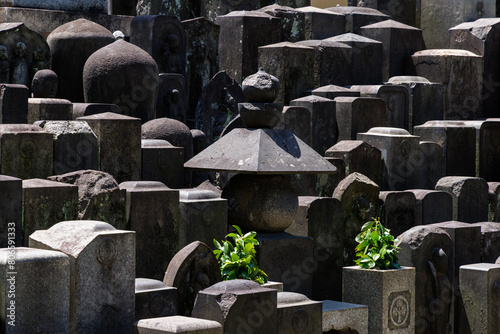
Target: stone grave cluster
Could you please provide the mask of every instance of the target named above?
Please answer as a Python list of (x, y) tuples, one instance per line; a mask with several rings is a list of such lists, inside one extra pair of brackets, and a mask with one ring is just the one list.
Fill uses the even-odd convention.
[[(308, 0), (216, 0), (198, 1), (138, 0), (0, 0), (0, 333), (121, 333), (399, 334), (498, 333), (500, 326), (500, 37), (500, 4), (492, 0), (348, 0), (348, 5), (318, 9)], [(234, 225), (257, 233), (257, 261), (269, 278), (267, 285), (241, 279), (222, 281), (212, 241), (224, 239)], [(362, 270), (354, 265), (356, 236), (371, 217), (378, 217), (398, 240), (400, 270)]]

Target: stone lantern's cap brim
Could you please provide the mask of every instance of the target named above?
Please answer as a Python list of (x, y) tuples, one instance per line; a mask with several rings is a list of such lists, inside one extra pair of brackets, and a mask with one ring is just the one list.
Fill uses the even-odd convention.
[(185, 163), (185, 168), (204, 170), (209, 170), (239, 173), (260, 174), (316, 174), (320, 173), (331, 174), (338, 172), (336, 167), (298, 138), (288, 130), (236, 128), (216, 142)]

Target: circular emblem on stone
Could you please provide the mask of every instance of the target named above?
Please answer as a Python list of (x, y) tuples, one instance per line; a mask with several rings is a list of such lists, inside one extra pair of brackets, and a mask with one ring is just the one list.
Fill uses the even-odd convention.
[(97, 258), (99, 262), (105, 265), (111, 264), (116, 259), (117, 253), (116, 247), (114, 242), (111, 238), (107, 237), (102, 239), (101, 240), (97, 248)]
[(149, 307), (150, 310), (153, 315), (158, 316), (162, 313), (163, 310), (165, 305), (162, 295), (158, 294), (155, 294), (150, 298)]
[(368, 46), (364, 47), (363, 51), (365, 58), (369, 59), (373, 56), (374, 52), (373, 47), (370, 45), (366, 45)]
[(207, 225), (211, 225), (215, 220), (216, 216), (215, 209), (212, 204), (208, 204), (203, 207), (202, 212), (203, 223)]
[(404, 140), (400, 143), (399, 148), (399, 149), (401, 157), (406, 159), (408, 157), (411, 150), (411, 145), (409, 141), (408, 140)]
[(300, 310), (295, 311), (293, 315), (292, 322), (292, 327), (295, 333), (300, 334), (305, 332), (308, 328), (308, 319), (309, 321), (308, 315), (306, 311), (302, 309), (298, 309)]
[(23, 139), (19, 146), (19, 152), (22, 158), (28, 159), (32, 158), (34, 151), (35, 153), (36, 147), (36, 146), (34, 142), (30, 139)]
[(406, 324), (410, 312), (410, 308), (408, 300), (402, 295), (398, 295), (392, 300), (390, 307), (390, 320), (396, 327), (400, 327)]

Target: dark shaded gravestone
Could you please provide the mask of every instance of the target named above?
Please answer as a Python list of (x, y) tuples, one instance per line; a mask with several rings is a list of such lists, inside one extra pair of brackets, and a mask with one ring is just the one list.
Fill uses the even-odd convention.
[(219, 139), (223, 130), (231, 121), (235, 119), (238, 114), (238, 103), (246, 102), (240, 85), (224, 71), (220, 71), (203, 87), (199, 105), (196, 110), (195, 122), (196, 127), (204, 132), (207, 138), (207, 146)]
[(78, 219), (83, 220), (101, 220), (106, 222), (119, 229), (127, 229), (126, 210), (126, 194), (124, 190), (120, 190), (118, 184), (110, 174), (104, 172), (89, 170), (83, 170), (65, 174), (49, 177), (49, 180), (54, 181), (77, 185), (78, 187)]
[(70, 100), (72, 102), (84, 102), (83, 71), (85, 63), (90, 56), (96, 51), (105, 46), (114, 42), (115, 40), (111, 32), (100, 24), (82, 18), (62, 25), (50, 33), (47, 38), (47, 42), (50, 47), (51, 57), (51, 69), (57, 74), (59, 82), (57, 93), (57, 97)]
[(422, 125), (414, 127), (414, 134), (422, 140), (435, 142), (443, 147), (443, 151), (444, 171), (445, 175), (454, 176), (476, 176), (477, 129), (479, 128), (481, 123), (473, 121), (444, 121), (429, 121)]
[(449, 29), (449, 34), (450, 48), (467, 50), (483, 57), (483, 90), (482, 94), (483, 104), (483, 117), (500, 117), (500, 114), (496, 107), (500, 102), (499, 93), (500, 67), (495, 59), (497, 58), (500, 53), (499, 41), (500, 35), (500, 19), (496, 18), (481, 18), (473, 22), (462, 23)]
[(53, 138), (51, 134), (44, 131), (38, 126), (26, 124), (0, 124), (0, 174), (9, 175), (23, 179), (36, 178), (45, 178), (53, 173)]
[(137, 182), (124, 182), (119, 184), (120, 190), (126, 190), (126, 214), (127, 228), (136, 232), (136, 264), (135, 277), (144, 277), (156, 279), (163, 279), (164, 271), (170, 261), (180, 249), (179, 240), (180, 219), (179, 214), (179, 191), (170, 189), (160, 182), (148, 181), (139, 181)]
[(319, 197), (299, 196), (299, 207), (297, 215), (290, 227), (287, 228), (286, 232), (299, 236), (304, 236), (311, 237), (313, 242), (313, 259), (314, 263), (312, 272), (305, 272), (309, 275), (312, 275), (312, 298), (316, 300), (327, 299), (341, 299), (342, 293), (341, 289), (343, 258), (344, 230), (343, 207), (341, 202), (335, 198)]
[(278, 333), (282, 334), (293, 333), (322, 333), (322, 302), (313, 301), (301, 294), (290, 292), (278, 292), (277, 297), (277, 319)]
[(186, 123), (187, 107), (187, 93), (186, 80), (184, 76), (180, 74), (170, 73), (160, 73), (156, 107), (155, 118), (161, 118), (166, 117)]
[(15, 23), (0, 23), (0, 82), (5, 83), (19, 84), (30, 87), (34, 74), (39, 70), (49, 68), (49, 62), (50, 56), (49, 51), (49, 47), (43, 36), (29, 29), (20, 21)]
[(220, 26), (202, 17), (181, 22), (186, 32), (187, 43), (186, 48), (186, 76), (188, 96), (188, 103), (186, 123), (190, 128), (194, 127), (196, 117), (195, 113), (203, 91), (204, 86), (219, 72), (219, 63), (218, 48), (219, 42)]
[(248, 280), (237, 279), (225, 281), (216, 284), (199, 292), (194, 305), (192, 316), (197, 318), (201, 318), (216, 321), (223, 325), (225, 333), (251, 332), (258, 332), (272, 334), (278, 333), (277, 328), (277, 290), (265, 288), (258, 283)]
[(149, 54), (157, 63), (159, 73), (176, 73), (184, 75), (186, 66), (186, 33), (181, 23), (178, 18), (174, 16), (154, 15), (143, 15), (134, 17), (131, 23), (131, 29), (130, 42), (138, 46)]
[(422, 30), (393, 20), (384, 21), (361, 27), (361, 34), (366, 37), (383, 42), (383, 80), (386, 81), (391, 77), (399, 75), (404, 75), (411, 67), (411, 56), (416, 52), (424, 49), (425, 46), (422, 35)]
[(297, 11), (305, 14), (305, 40), (320, 40), (345, 33), (345, 23), (346, 19), (344, 15), (322, 9), (312, 6), (297, 7)]
[(63, 99), (43, 98), (30, 98), (28, 101), (28, 115), (27, 119), (28, 123), (34, 123), (38, 121), (45, 120), (71, 120), (72, 118), (73, 104), (68, 100)]
[(22, 181), (21, 179), (5, 175), (0, 175), (0, 248), (6, 248), (9, 246), (13, 246), (20, 247), (22, 242)]
[(453, 209), (452, 198), (450, 194), (444, 191), (416, 189), (409, 189), (410, 192), (414, 193), (416, 199), (415, 212), (415, 226), (432, 224), (440, 222), (451, 221), (453, 218)]
[(415, 136), (410, 135), (409, 132), (403, 129), (387, 127), (379, 127), (370, 129), (367, 133), (359, 133), (357, 138), (371, 145), (377, 147), (382, 153), (382, 173), (381, 190), (403, 190), (413, 188), (417, 185), (418, 177), (418, 166), (414, 161), (419, 158), (419, 138)]
[(98, 50), (87, 59), (83, 71), (83, 80), (85, 103), (97, 102), (104, 103), (112, 103), (119, 106), (123, 115), (141, 118), (143, 123), (154, 118), (159, 78), (157, 64), (147, 52), (136, 46), (123, 40), (119, 40)]
[(351, 46), (352, 50), (352, 67), (350, 67), (352, 84), (378, 84), (382, 82), (383, 74), (383, 46), (382, 42), (351, 33), (348, 33), (337, 36), (328, 38), (323, 41), (338, 42)]
[(311, 148), (323, 156), (326, 150), (337, 142), (339, 132), (336, 119), (336, 101), (313, 95), (309, 95), (307, 96), (290, 101), (290, 105), (296, 107), (306, 107), (310, 112), (311, 116), (310, 125), (311, 141), (307, 143)]
[(75, 171), (88, 169), (99, 170), (98, 140), (96, 136), (88, 124), (82, 121), (42, 121), (37, 124), (47, 132), (53, 134), (54, 138), (54, 173), (58, 175)]
[[(215, 256), (210, 248), (205, 244), (199, 241), (195, 241), (184, 247), (177, 253), (169, 264), (164, 277), (163, 282), (168, 286), (176, 287), (178, 292), (178, 314), (184, 316), (191, 316), (198, 317), (200, 316), (192, 313), (198, 293), (203, 290), (221, 281), (221, 275), (219, 265)], [(197, 312), (204, 312), (203, 308)]]
[(450, 176), (441, 178), (436, 185), (436, 190), (440, 190), (448, 192), (452, 196), (453, 202), (453, 220), (470, 223), (487, 221), (488, 215), (488, 184), (484, 179), (471, 177), (456, 177)]
[(500, 118), (494, 119), (486, 119), (481, 125), (479, 133), (479, 176), (490, 182), (500, 182)]
[(323, 317), (322, 321), (323, 333), (334, 334), (368, 334), (368, 306), (329, 300), (323, 300)]
[(386, 122), (386, 105), (383, 99), (366, 97), (338, 97), (333, 100), (336, 102), (336, 115), (339, 132), (338, 141), (347, 140), (356, 140), (357, 134), (368, 131), (372, 128), (376, 127), (385, 126)]
[(73, 103), (72, 119), (76, 119), (79, 117), (88, 116), (108, 112), (119, 114), (121, 113), (120, 109), (117, 105), (113, 104), (101, 103)]
[(331, 42), (320, 40), (308, 40), (299, 42), (295, 44), (312, 47), (315, 49), (316, 53), (314, 65), (314, 86), (317, 87), (333, 84), (338, 85), (347, 85), (351, 83), (351, 77), (352, 73), (350, 69), (352, 65), (352, 48), (346, 44), (335, 42)]
[(444, 92), (444, 111), (443, 118), (447, 120), (473, 120), (482, 117), (483, 103), (483, 57), (476, 55), (469, 51), (452, 49), (437, 49), (435, 50), (427, 50), (416, 52), (412, 57), (415, 74), (426, 78), (432, 82), (443, 84)]
[(443, 230), (435, 226), (415, 226), (397, 237), (398, 241), (397, 245), (400, 249), (398, 256), (400, 265), (415, 267), (415, 318), (415, 333), (447, 333), (452, 330), (453, 316), (452, 306), (453, 284), (453, 244), (449, 235)]
[[(258, 56), (258, 60), (259, 68), (263, 68), (270, 74), (276, 77), (280, 81), (279, 93), (275, 100), (276, 103), (282, 103), (286, 105), (291, 101), (304, 95), (305, 91), (313, 89), (315, 85), (314, 80), (315, 49), (311, 47), (289, 42), (283, 42), (259, 47)], [(280, 58), (280, 62), (275, 60)]]
[(49, 69), (41, 69), (34, 74), (33, 79), (31, 83), (31, 90), (33, 98), (55, 98), (57, 94), (58, 88), (58, 78), (57, 74), (53, 71)]
[(283, 108), (281, 120), (275, 127), (275, 129), (286, 129), (290, 131), (296, 135), (300, 139), (306, 143), (311, 143), (311, 112), (306, 107), (300, 106), (286, 106)]
[(465, 265), (460, 267), (460, 281), (459, 286), (464, 302), (463, 326), (460, 331), (472, 333), (496, 333), (500, 325), (497, 309), (500, 302), (499, 298), (500, 264), (477, 263), (475, 264)]
[(168, 141), (155, 139), (141, 139), (142, 173), (142, 180), (147, 181), (158, 181), (173, 189), (178, 189), (183, 187), (184, 182), (184, 148), (171, 145)]
[(184, 1), (176, 2), (161, 0), (139, 0), (135, 2), (137, 3), (136, 8), (137, 15), (142, 16), (156, 15), (169, 16), (174, 16), (182, 20), (192, 19), (192, 18), (201, 16), (200, 13), (200, 2), (192, 1)]
[(360, 173), (354, 172), (349, 175), (343, 180), (339, 184), (335, 190), (332, 197), (341, 201), (344, 209), (344, 262), (344, 266), (348, 266), (354, 264), (355, 254), (355, 248), (357, 244), (354, 237), (359, 234), (362, 225), (368, 221), (373, 217), (375, 217), (378, 210), (379, 202), (379, 193), (380, 189), (378, 185), (368, 178)]
[(468, 223), (464, 223), (455, 221), (450, 221), (448, 222), (438, 223), (433, 225), (442, 229), (450, 235), (453, 243), (453, 257), (448, 258), (452, 261), (453, 267), (453, 287), (454, 291), (452, 300), (454, 312), (454, 323), (452, 323), (453, 328), (457, 329), (466, 328), (466, 320), (464, 306), (464, 301), (459, 288), (459, 266), (481, 262), (481, 257), (480, 252), (482, 248), (477, 246), (481, 244), (481, 228), (478, 226), (474, 226)]
[(326, 150), (325, 157), (337, 158), (342, 159), (345, 163), (345, 174), (346, 176), (352, 173), (357, 172), (366, 176), (377, 184), (380, 184), (381, 173), (382, 169), (382, 162), (381, 151), (377, 148), (369, 144), (359, 140), (343, 140), (338, 142), (333, 146)]
[(374, 23), (384, 21), (389, 19), (391, 17), (375, 9), (366, 7), (346, 6), (338, 6), (334, 7), (327, 8), (325, 9), (334, 13), (340, 14), (345, 16), (345, 32), (359, 34), (361, 31), (361, 27)]
[(348, 0), (347, 2), (348, 6), (358, 6), (362, 8), (372, 8), (377, 10), (396, 21), (403, 23), (410, 26), (420, 26), (420, 3), (415, 0), (406, 1), (400, 0)]
[(13, 84), (0, 84), (0, 99), (1, 103), (0, 108), (0, 124), (22, 124), (27, 123), (29, 91), (27, 87), (23, 85)]
[(438, 181), (445, 175), (443, 167), (444, 167), (443, 150), (442, 146), (432, 141), (419, 141), (419, 152), (411, 158), (410, 164), (417, 168), (417, 188), (424, 189), (433, 189)]
[(1, 331), (5, 333), (18, 332), (27, 333), (34, 330), (47, 333), (69, 333), (70, 263), (68, 256), (60, 252), (20, 247), (15, 249), (9, 249), (5, 248), (0, 250), (0, 275), (1, 279), (0, 290), (5, 304), (0, 314), (2, 320)]
[(488, 183), (489, 189), (489, 195), (488, 193), (489, 200), (488, 221), (500, 222), (500, 183), (496, 182), (490, 182), (492, 183)]
[(281, 42), (287, 41), (292, 43), (302, 41), (306, 39), (306, 21), (305, 14), (297, 9), (285, 6), (280, 5), (276, 3), (271, 5), (263, 7), (257, 10), (258, 11), (263, 12), (270, 15), (281, 19)]
[[(280, 42), (281, 40), (281, 26), (280, 19), (261, 12), (236, 11), (222, 16), (218, 16), (216, 22), (220, 26), (219, 45), (219, 69), (227, 72), (230, 77), (240, 83), (248, 76), (256, 72), (260, 63), (258, 62), (259, 54), (258, 47)], [(266, 66), (265, 70), (273, 74)]]
[[(78, 120), (87, 122), (97, 137), (99, 145), (99, 153), (100, 167), (101, 171), (109, 173), (120, 183), (126, 181), (140, 180), (141, 174), (141, 119), (108, 112), (89, 116), (79, 117)], [(127, 137), (126, 141), (122, 140)]]
[(443, 120), (443, 88), (442, 84), (436, 83), (432, 83), (428, 80), (426, 78), (414, 76), (396, 76), (389, 79), (387, 83), (394, 85), (404, 85), (409, 90), (410, 98), (409, 112), (410, 116), (409, 120), (410, 124), (410, 132), (413, 132), (413, 127), (424, 124), (425, 122), (433, 120)]
[(386, 102), (386, 126), (400, 128), (407, 130), (411, 129), (410, 118), (410, 98), (408, 89), (403, 86), (388, 84), (383, 85), (355, 85), (350, 87), (351, 90), (359, 91), (362, 98), (363, 97), (378, 97)]
[(310, 94), (319, 96), (330, 99), (334, 99), (337, 97), (360, 97), (360, 92), (351, 90), (348, 88), (342, 86), (334, 85), (327, 85), (315, 89), (310, 92), (312, 93)]
[(90, 12), (96, 13), (107, 14), (108, 12), (108, 0), (101, 0), (79, 1), (70, 1), (66, 0), (54, 2), (47, 2), (35, 0), (3, 0), (0, 3), (1, 6), (30, 8), (58, 11)]
[(134, 310), (135, 234), (130, 231), (117, 230), (107, 223), (96, 221), (65, 221), (52, 226), (49, 230), (38, 230), (30, 236), (30, 247), (35, 248), (61, 251), (69, 257), (70, 267), (70, 303), (69, 327), (71, 332), (91, 332), (122, 333), (130, 332), (133, 324)]
[(135, 278), (135, 320), (170, 316), (174, 316), (178, 314), (177, 309), (177, 302), (178, 298), (177, 289), (173, 287), (168, 287), (166, 284), (159, 280), (144, 278)]
[(480, 251), (481, 255), (481, 259), (480, 262), (492, 263), (496, 263), (496, 261), (500, 255), (500, 224), (497, 222), (480, 222), (472, 224), (474, 226), (479, 226), (481, 230), (481, 247)]
[(381, 222), (386, 228), (390, 229), (392, 235), (397, 236), (415, 226), (416, 208), (416, 199), (414, 194), (409, 191), (380, 191), (379, 196), (381, 203), (380, 207), (381, 209)]

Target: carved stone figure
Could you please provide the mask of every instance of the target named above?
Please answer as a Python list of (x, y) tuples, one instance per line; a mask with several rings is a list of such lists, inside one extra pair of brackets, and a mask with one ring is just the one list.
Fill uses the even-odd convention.
[(16, 46), (14, 50), (16, 57), (12, 62), (11, 83), (16, 84), (20, 84), (28, 86), (28, 67), (27, 62), (25, 58), (25, 55), (27, 51), (27, 46), (22, 42), (17, 42)]
[(8, 61), (8, 52), (7, 48), (3, 45), (0, 45), (0, 82), (3, 83), (9, 83), (10, 79), (10, 65)]
[(49, 54), (39, 47), (37, 47), (33, 52), (33, 60), (31, 65), (31, 69), (32, 71), (31, 76), (33, 77), (35, 73), (41, 70), (50, 68), (49, 67)]

